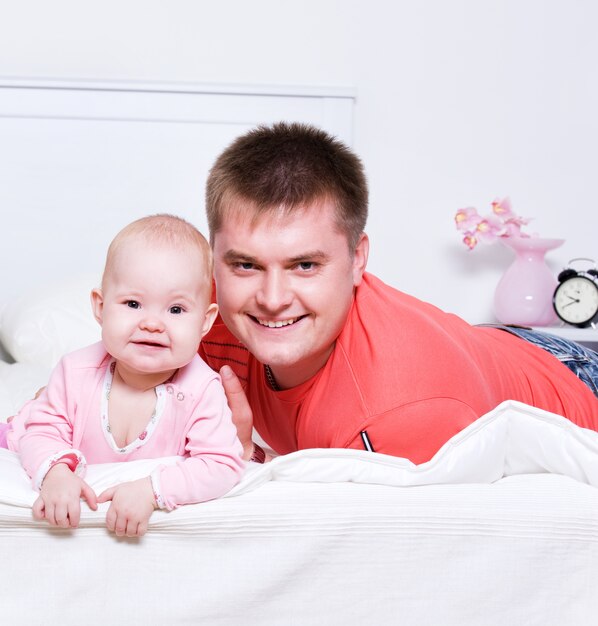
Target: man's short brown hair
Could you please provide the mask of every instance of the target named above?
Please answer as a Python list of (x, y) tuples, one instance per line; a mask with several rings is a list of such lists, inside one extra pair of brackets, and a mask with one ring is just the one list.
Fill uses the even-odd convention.
[(320, 129), (306, 124), (280, 122), (270, 126), (260, 126), (238, 138), (218, 157), (210, 171), (206, 189), (206, 209), (212, 244), (226, 213), (234, 207), (248, 206), (256, 217), (266, 213), (291, 213), (327, 200), (332, 202), (336, 209), (336, 218), (339, 229), (346, 234), (350, 249), (354, 250), (365, 227), (368, 208), (368, 194), (367, 181), (361, 161), (346, 145)]

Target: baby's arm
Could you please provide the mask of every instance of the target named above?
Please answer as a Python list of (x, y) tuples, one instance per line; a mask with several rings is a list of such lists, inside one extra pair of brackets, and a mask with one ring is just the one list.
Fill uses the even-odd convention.
[(68, 464), (59, 461), (48, 471), (44, 479), (40, 490), (40, 494), (33, 506), (33, 517), (39, 520), (45, 520), (52, 525), (68, 528), (73, 528), (78, 526), (80, 519), (80, 499), (84, 497), (92, 510), (97, 510), (96, 495), (92, 488), (84, 481), (73, 473)]
[(48, 385), (37, 398), (28, 402), (14, 421), (14, 433), (16, 441), (16, 450), (19, 454), (22, 465), (32, 479), (34, 487), (39, 490), (48, 471), (61, 459), (68, 457), (71, 468), (78, 476), (85, 471), (85, 459), (81, 452), (73, 448), (73, 402), (68, 403), (67, 380), (71, 379), (69, 387), (75, 387), (79, 380), (73, 381), (73, 376), (67, 372), (69, 368), (69, 357), (64, 357), (52, 372)]
[(215, 376), (205, 387), (201, 397), (187, 423), (185, 450), (188, 457), (170, 466), (160, 466), (151, 475), (153, 490), (158, 508), (171, 510), (180, 505), (206, 501), (220, 497), (230, 490), (241, 478), (245, 465), (242, 459), (243, 449), (237, 434), (220, 380)]
[(80, 499), (84, 498), (92, 509), (97, 509), (95, 492), (78, 476), (85, 471), (85, 460), (81, 452), (73, 448), (73, 422), (70, 414), (66, 381), (68, 377), (68, 357), (64, 357), (53, 371), (48, 385), (37, 398), (27, 403), (15, 420), (16, 424), (14, 429), (16, 448), (23, 466), (32, 479), (34, 487), (40, 491), (40, 495), (33, 506), (33, 514), (36, 519), (45, 520), (52, 525), (64, 527), (77, 527), (80, 519)]

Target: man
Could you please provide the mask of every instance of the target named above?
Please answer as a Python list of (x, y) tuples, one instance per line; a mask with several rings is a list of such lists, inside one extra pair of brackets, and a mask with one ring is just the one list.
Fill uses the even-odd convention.
[(278, 454), (311, 447), (339, 447), (365, 449), (408, 458), (415, 463), (426, 462), (451, 437), (504, 400), (513, 399), (562, 415), (581, 426), (598, 430), (598, 354), (572, 343), (525, 330), (471, 326), (461, 319), (393, 289), (365, 271), (370, 247), (365, 228), (368, 192), (362, 164), (348, 148), (320, 130), (308, 126), (282, 123), (255, 129), (231, 144), (215, 162), (207, 183), (207, 211), (214, 253), (216, 290), (221, 319), (202, 343), (203, 356), (213, 368), (220, 369), (247, 459), (263, 460), (263, 454), (251, 441), (252, 425)]

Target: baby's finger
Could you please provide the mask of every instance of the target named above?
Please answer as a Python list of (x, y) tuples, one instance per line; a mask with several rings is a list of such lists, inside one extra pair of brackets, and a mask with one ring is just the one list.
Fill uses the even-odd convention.
[(68, 528), (70, 525), (68, 508), (66, 504), (60, 503), (54, 507), (54, 523), (58, 526), (64, 528)]
[(95, 492), (85, 481), (80, 481), (82, 482), (81, 489), (81, 495), (87, 502), (89, 507), (93, 510), (97, 510), (97, 498)]
[(110, 524), (108, 521), (108, 514), (107, 517), (107, 526), (117, 537), (121, 537), (125, 536), (126, 532), (127, 524), (127, 519), (121, 515), (120, 516), (111, 504), (109, 511), (109, 515), (112, 510), (110, 518)]
[(126, 536), (129, 537), (137, 537), (138, 535), (138, 525), (137, 521), (133, 520), (129, 520), (127, 524), (126, 531)]
[(80, 515), (81, 509), (79, 501), (76, 502), (69, 505), (67, 511), (69, 522), (70, 527), (74, 528), (78, 527), (80, 520)]
[(97, 502), (99, 503), (103, 503), (112, 500), (116, 491), (116, 487), (112, 487), (107, 489), (100, 493), (97, 497)]
[(115, 527), (114, 531), (117, 537), (123, 537), (126, 535), (127, 527), (127, 520), (121, 516), (116, 518)]
[(55, 513), (55, 505), (51, 503), (45, 503), (45, 518), (48, 523), (52, 525), (58, 525), (56, 520)]
[(137, 532), (137, 536), (141, 537), (142, 536), (147, 532), (148, 526), (148, 521), (146, 520), (147, 521), (140, 522), (138, 526)]
[(106, 515), (106, 526), (108, 530), (108, 531), (113, 532), (115, 531), (116, 515), (113, 506), (110, 506)]
[(41, 496), (39, 496), (32, 506), (32, 511), (34, 519), (40, 520), (44, 520), (46, 516), (45, 515), (45, 504)]

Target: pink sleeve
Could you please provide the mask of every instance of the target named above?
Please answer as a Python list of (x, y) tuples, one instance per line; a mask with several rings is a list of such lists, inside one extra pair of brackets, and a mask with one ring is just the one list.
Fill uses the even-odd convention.
[(188, 423), (186, 450), (189, 456), (172, 466), (161, 466), (152, 473), (151, 478), (157, 505), (170, 511), (180, 505), (201, 502), (217, 498), (229, 491), (241, 478), (245, 465), (242, 459), (242, 446), (237, 437), (236, 431), (221, 383), (218, 378), (213, 378), (206, 387)]
[(36, 400), (28, 402), (19, 414), (19, 418), (24, 424), (24, 431), (17, 444), (22, 464), (32, 480), (34, 487), (39, 489), (47, 472), (58, 460), (69, 457), (71, 469), (78, 475), (85, 471), (85, 460), (81, 452), (73, 449), (73, 433), (72, 422), (68, 414), (68, 405), (66, 391), (66, 380), (67, 376), (63, 358), (52, 373), (48, 385)]

